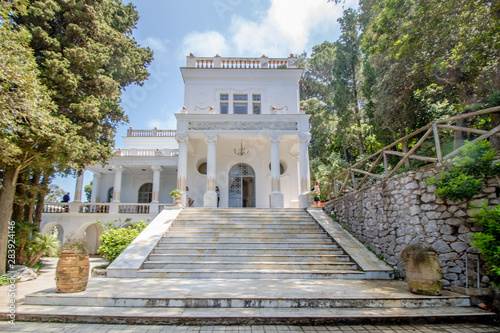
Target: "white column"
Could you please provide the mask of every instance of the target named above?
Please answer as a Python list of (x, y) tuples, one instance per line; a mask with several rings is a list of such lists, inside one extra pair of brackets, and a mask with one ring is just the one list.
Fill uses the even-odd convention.
[(83, 170), (80, 176), (78, 174), (75, 189), (75, 194), (73, 202), (81, 203), (82, 201), (83, 180), (83, 179)]
[(115, 173), (114, 178), (113, 198), (113, 202), (118, 203), (120, 203), (120, 198), (121, 188), (122, 178), (123, 166), (114, 166), (112, 167)]
[(101, 201), (101, 184), (102, 174), (100, 173), (94, 172), (93, 175), (92, 187), (91, 198), (91, 202), (94, 203), (100, 203)]
[(308, 199), (307, 195), (310, 191), (310, 178), (309, 159), (309, 155), (308, 148), (311, 137), (311, 133), (305, 133), (298, 135), (299, 143), (299, 161), (300, 181), (300, 185), (299, 204), (302, 209), (308, 207)]
[(159, 202), (159, 198), (160, 178), (160, 173), (162, 169), (160, 166), (153, 165), (151, 168), (153, 171), (153, 178), (152, 197), (152, 203), (157, 203)]
[(204, 195), (204, 207), (217, 207), (217, 195), (215, 191), (216, 181), (216, 148), (217, 138), (218, 138), (216, 134), (205, 134), (205, 141), (207, 144), (207, 189)]
[(271, 191), (270, 198), (271, 208), (284, 208), (284, 200), (283, 195), (280, 191), (280, 169), (279, 148), (279, 144), (281, 140), (281, 135), (269, 135), (269, 138), (271, 146)]
[(187, 196), (185, 193), (186, 188), (187, 166), (187, 162), (188, 134), (177, 134), (176, 139), (179, 145), (178, 160), (177, 183), (177, 189), (183, 193), (181, 200), (181, 205), (185, 207), (187, 206)]

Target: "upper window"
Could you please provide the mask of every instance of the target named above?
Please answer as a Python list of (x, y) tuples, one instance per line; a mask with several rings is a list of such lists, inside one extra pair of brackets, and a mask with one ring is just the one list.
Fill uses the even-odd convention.
[(233, 113), (236, 114), (247, 114), (248, 112), (248, 95), (244, 94), (237, 94), (233, 95)]
[(261, 114), (261, 95), (259, 94), (253, 94), (252, 97), (252, 104), (253, 114)]
[(227, 94), (221, 94), (220, 97), (220, 113), (223, 114), (228, 114), (229, 106), (229, 95)]

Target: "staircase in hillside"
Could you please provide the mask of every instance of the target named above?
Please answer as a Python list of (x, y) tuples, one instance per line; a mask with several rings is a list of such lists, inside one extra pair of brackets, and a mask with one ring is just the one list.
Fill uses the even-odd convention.
[(365, 276), (358, 266), (304, 209), (247, 209), (186, 209), (180, 214), (139, 271), (137, 277), (196, 278), (327, 278), (359, 279)]

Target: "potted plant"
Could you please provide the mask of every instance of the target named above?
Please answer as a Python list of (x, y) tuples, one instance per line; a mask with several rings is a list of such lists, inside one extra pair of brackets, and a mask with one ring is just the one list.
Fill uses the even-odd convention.
[(65, 293), (71, 293), (84, 291), (87, 285), (89, 276), (89, 256), (90, 246), (83, 236), (79, 237), (71, 234), (62, 245), (59, 251), (59, 258), (56, 270), (56, 292)]
[(171, 191), (170, 194), (173, 198), (176, 205), (177, 206), (181, 206), (181, 202), (182, 192), (180, 190), (176, 189), (175, 189)]
[(436, 296), (441, 294), (442, 286), (442, 274), (441, 267), (439, 263), (436, 251), (428, 247), (423, 247), (419, 244), (413, 244), (404, 248), (401, 253), (401, 257), (406, 266), (406, 278), (410, 291), (417, 294)]

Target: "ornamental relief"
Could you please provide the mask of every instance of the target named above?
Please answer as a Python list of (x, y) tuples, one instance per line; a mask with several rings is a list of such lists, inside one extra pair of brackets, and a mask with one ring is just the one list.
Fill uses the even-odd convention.
[(298, 123), (294, 121), (282, 122), (256, 122), (248, 121), (244, 122), (242, 121), (238, 122), (230, 121), (215, 122), (197, 121), (188, 121), (188, 130), (203, 130), (220, 131), (243, 130), (270, 130), (274, 131), (278, 130), (287, 131), (298, 131)]

